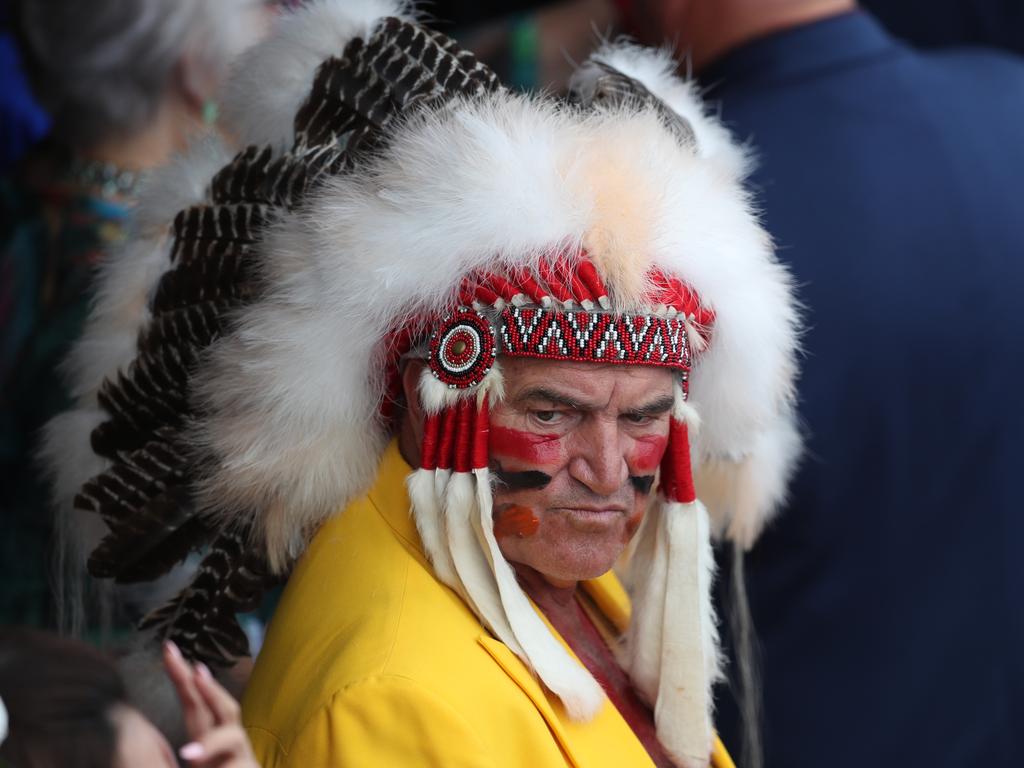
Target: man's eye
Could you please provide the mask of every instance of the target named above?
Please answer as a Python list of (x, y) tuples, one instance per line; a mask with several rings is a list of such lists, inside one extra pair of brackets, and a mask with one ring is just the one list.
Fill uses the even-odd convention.
[(533, 411), (532, 414), (535, 419), (543, 423), (548, 424), (557, 423), (561, 414), (557, 411)]
[(649, 424), (654, 420), (651, 416), (643, 414), (627, 414), (623, 417), (631, 424), (640, 426)]

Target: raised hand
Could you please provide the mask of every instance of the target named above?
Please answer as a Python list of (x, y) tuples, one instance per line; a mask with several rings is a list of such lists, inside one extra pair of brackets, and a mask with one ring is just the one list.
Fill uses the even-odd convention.
[(167, 641), (164, 646), (163, 656), (165, 667), (181, 701), (186, 729), (192, 741), (181, 748), (179, 754), (194, 768), (259, 768), (241, 724), (240, 708), (236, 700), (216, 681), (207, 667), (202, 662), (193, 666), (187, 662), (173, 642)]

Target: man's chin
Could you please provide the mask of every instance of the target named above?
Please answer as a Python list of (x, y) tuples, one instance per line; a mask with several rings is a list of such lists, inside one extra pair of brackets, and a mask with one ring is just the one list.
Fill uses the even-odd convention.
[(611, 570), (617, 558), (596, 557), (573, 560), (564, 560), (541, 567), (534, 568), (550, 582), (564, 584), (590, 580), (603, 576)]

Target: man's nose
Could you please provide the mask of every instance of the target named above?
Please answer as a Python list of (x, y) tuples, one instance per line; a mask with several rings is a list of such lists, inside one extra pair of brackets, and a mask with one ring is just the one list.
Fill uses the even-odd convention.
[(619, 491), (628, 480), (628, 469), (622, 447), (617, 423), (594, 419), (593, 423), (578, 432), (569, 465), (570, 475), (579, 482), (585, 485), (595, 494), (601, 496), (610, 496)]

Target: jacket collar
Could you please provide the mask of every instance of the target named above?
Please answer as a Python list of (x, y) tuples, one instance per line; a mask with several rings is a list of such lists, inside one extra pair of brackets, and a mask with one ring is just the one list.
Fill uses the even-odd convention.
[(769, 34), (739, 46), (699, 72), (699, 79), (712, 97), (719, 86), (724, 89), (753, 85), (761, 87), (793, 79), (806, 77), (898, 51), (900, 46), (873, 17), (862, 11), (850, 11), (815, 22)]
[(397, 439), (393, 439), (385, 450), (379, 465), (377, 479), (368, 494), (370, 501), (397, 535), (413, 550), (423, 557), (424, 554), (422, 544), (413, 519), (406, 483), (413, 470), (401, 454)]

